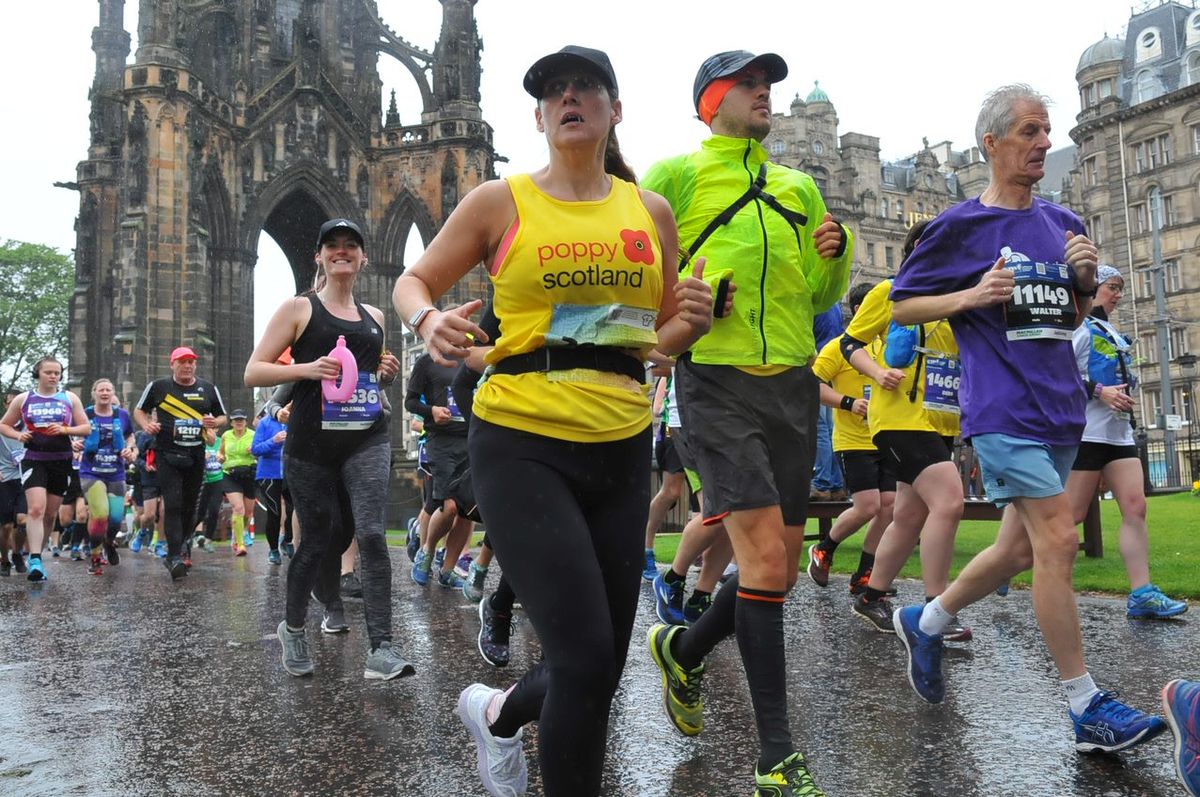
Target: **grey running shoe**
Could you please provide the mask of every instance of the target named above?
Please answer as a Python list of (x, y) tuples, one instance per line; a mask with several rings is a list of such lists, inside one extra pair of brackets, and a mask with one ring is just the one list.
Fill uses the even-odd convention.
[(868, 601), (865, 595), (858, 595), (852, 607), (852, 613), (857, 617), (865, 622), (878, 632), (891, 634), (895, 633), (893, 618), (894, 607), (885, 596), (874, 601)]
[(465, 688), (458, 698), (457, 713), (470, 732), (477, 746), (478, 771), (486, 791), (495, 797), (516, 797), (526, 794), (528, 781), (527, 766), (522, 744), (523, 728), (510, 738), (495, 737), (491, 733), (486, 719), (487, 707), (491, 701), (500, 691), (478, 683)]
[(468, 576), (463, 585), (463, 594), (470, 601), (476, 603), (482, 600), (484, 593), (484, 587), (488, 571), (486, 567), (480, 568), (477, 563), (472, 562)]
[(343, 608), (339, 606), (337, 607), (327, 607), (324, 612), (321, 628), (322, 632), (328, 634), (337, 634), (349, 631), (349, 627), (345, 619)]
[(353, 571), (342, 575), (340, 578), (340, 593), (342, 597), (355, 598), (362, 598), (362, 587), (359, 579)]
[(485, 598), (479, 602), (480, 630), (477, 639), (477, 647), (482, 657), (490, 664), (499, 668), (506, 667), (510, 660), (509, 644), (513, 626), (512, 613), (502, 614), (493, 610), (489, 599)]
[(374, 650), (368, 653), (363, 677), (368, 680), (389, 680), (399, 677), (415, 675), (415, 668), (391, 645), (390, 641), (384, 641)]
[(290, 675), (299, 677), (313, 674), (314, 668), (304, 630), (294, 632), (289, 630), (285, 619), (277, 626), (277, 634), (282, 646), (282, 663), (284, 668)]

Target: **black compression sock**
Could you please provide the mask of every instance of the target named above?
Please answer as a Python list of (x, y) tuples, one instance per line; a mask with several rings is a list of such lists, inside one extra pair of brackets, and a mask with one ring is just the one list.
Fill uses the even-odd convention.
[(693, 591), (687, 602), (688, 604), (697, 605), (701, 603), (704, 598), (711, 596), (712, 593), (696, 589)]
[(858, 567), (858, 573), (862, 574), (873, 568), (876, 555), (863, 551), (860, 556), (860, 561)]
[(686, 575), (678, 575), (671, 566), (664, 574), (664, 581), (668, 584), (672, 584), (685, 581), (686, 579)]
[(840, 544), (840, 542), (832, 539), (832, 537), (826, 537), (820, 541), (817, 545), (821, 550), (831, 554), (835, 553), (836, 549)]
[(783, 610), (786, 593), (741, 587), (737, 592), (735, 623), (738, 646), (745, 669), (755, 714), (760, 744), (759, 772), (766, 772), (793, 752), (787, 713), (786, 661), (783, 627)]
[(676, 633), (673, 640), (671, 653), (676, 662), (686, 669), (694, 669), (702, 663), (706, 655), (720, 642), (734, 632), (734, 618), (738, 585), (738, 577), (735, 573), (717, 593), (713, 603), (697, 622), (681, 633)]
[(886, 596), (888, 592), (875, 589), (868, 586), (865, 590), (863, 594), (866, 601), (871, 602), (878, 600)]

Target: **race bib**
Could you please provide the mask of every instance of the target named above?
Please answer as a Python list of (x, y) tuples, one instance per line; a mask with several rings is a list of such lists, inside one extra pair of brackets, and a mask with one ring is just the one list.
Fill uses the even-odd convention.
[(447, 389), (447, 408), (451, 414), (451, 422), (465, 422), (465, 420), (460, 409), (457, 404), (453, 395), (453, 391)]
[(1014, 271), (1016, 282), (1012, 298), (1004, 307), (1008, 341), (1044, 339), (1071, 341), (1075, 325), (1076, 308), (1071, 283), (1069, 266), (1057, 263), (1016, 262), (1008, 267)]
[(656, 324), (658, 311), (617, 304), (599, 306), (585, 305), (561, 304), (554, 306), (550, 327), (546, 337), (546, 346), (590, 344), (626, 348), (638, 348), (657, 344)]
[(957, 359), (945, 357), (927, 356), (925, 360), (926, 378), (924, 405), (927, 410), (959, 415), (960, 411), (958, 399), (958, 393), (961, 381), (961, 365)]
[(322, 397), (322, 429), (334, 431), (359, 430), (369, 429), (379, 417), (382, 407), (377, 377), (374, 372), (366, 373), (360, 371), (355, 391), (347, 402), (332, 402)]
[(180, 446), (196, 446), (202, 444), (203, 423), (197, 419), (183, 419), (175, 418), (173, 425), (173, 442)]
[(219, 460), (216, 451), (207, 451), (205, 461), (205, 471), (207, 475), (214, 476), (223, 472), (223, 467)]
[(120, 461), (120, 453), (109, 448), (99, 450), (95, 453), (90, 470), (93, 474), (100, 475), (113, 475), (123, 471)]

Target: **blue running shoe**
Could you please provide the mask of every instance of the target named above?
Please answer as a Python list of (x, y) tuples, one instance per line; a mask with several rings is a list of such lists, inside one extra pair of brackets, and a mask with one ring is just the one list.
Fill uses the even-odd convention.
[(683, 611), (685, 622), (690, 625), (698, 621), (701, 615), (711, 607), (714, 598), (710, 595), (703, 595), (698, 598), (694, 595), (684, 604)]
[(415, 561), (416, 556), (420, 548), (420, 542), (419, 529), (416, 533), (410, 530), (407, 537), (406, 544), (406, 548), (410, 561)]
[(680, 581), (669, 584), (665, 581), (665, 573), (660, 573), (655, 578), (653, 584), (656, 602), (656, 612), (660, 621), (668, 625), (687, 625), (683, 607), (684, 582)]
[(447, 589), (462, 590), (465, 581), (453, 571), (445, 572), (439, 570), (436, 578), (440, 586)]
[(1187, 611), (1189, 605), (1185, 602), (1172, 599), (1167, 596), (1154, 584), (1148, 584), (1133, 592), (1127, 600), (1127, 614), (1128, 618), (1145, 619), (1162, 619), (1175, 617)]
[(1141, 712), (1118, 701), (1116, 692), (1102, 691), (1095, 695), (1082, 715), (1076, 716), (1073, 712), (1069, 712), (1073, 722), (1076, 740), (1075, 747), (1079, 752), (1114, 752), (1126, 749), (1154, 738), (1167, 728), (1167, 724), (1159, 717)]
[(427, 553), (423, 550), (419, 550), (414, 560), (411, 572), (411, 579), (418, 585), (424, 587), (428, 585), (430, 580), (430, 568)]
[(1200, 797), (1200, 682), (1176, 679), (1168, 683), (1162, 690), (1162, 701), (1165, 715), (1174, 735), (1174, 758), (1177, 777), (1192, 797)]
[(156, 545), (154, 551), (155, 555), (160, 558), (166, 558), (168, 551), (168, 543), (164, 540), (160, 540)]
[(1006, 581), (994, 591), (997, 593), (995, 594), (1001, 597), (1005, 597), (1009, 594), (1011, 586), (1011, 579)]
[(281, 543), (280, 548), (282, 551), (289, 559), (294, 557), (295, 553), (295, 548), (293, 543), (289, 542)]
[(83, 553), (80, 545), (72, 545), (71, 550), (70, 557), (72, 561), (82, 561), (83, 557)]
[(908, 661), (906, 670), (910, 683), (919, 696), (927, 702), (935, 704), (943, 702), (944, 696), (944, 682), (941, 670), (943, 639), (941, 635), (929, 635), (920, 631), (919, 625), (923, 606), (907, 606), (895, 610), (893, 614), (893, 624), (897, 635), (906, 648)]
[(446, 548), (442, 547), (437, 549), (433, 561), (433, 567), (440, 570), (444, 563), (446, 556)]
[(40, 557), (30, 557), (28, 564), (28, 570), (27, 579), (32, 582), (42, 582), (48, 580), (48, 576), (44, 568), (42, 561)]
[(59, 558), (61, 555), (61, 548), (58, 546), (52, 546), (51, 551), (53, 558)]
[(253, 546), (254, 542), (254, 538), (249, 531), (243, 531), (243, 544), (245, 547), (249, 547)]
[(658, 571), (655, 554), (654, 550), (648, 548), (645, 552), (645, 561), (642, 576), (643, 580), (650, 582), (654, 581), (658, 575)]
[(269, 564), (274, 565), (281, 565), (282, 558), (279, 550), (273, 550), (269, 552), (267, 559)]
[(133, 537), (129, 545), (131, 552), (136, 553), (140, 552), (144, 544), (142, 530), (139, 530)]

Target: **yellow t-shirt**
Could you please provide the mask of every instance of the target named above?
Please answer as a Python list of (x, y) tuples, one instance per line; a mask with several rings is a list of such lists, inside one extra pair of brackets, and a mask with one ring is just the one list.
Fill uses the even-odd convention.
[[(895, 390), (886, 390), (878, 385), (873, 385), (868, 419), (871, 437), (881, 431), (932, 431), (943, 436), (955, 437), (961, 432), (957, 407), (957, 389), (959, 376), (958, 347), (948, 320), (925, 323), (924, 356), (904, 370), (905, 378)], [(885, 368), (886, 337), (892, 318), (893, 304), (889, 297), (892, 280), (884, 280), (869, 292), (846, 330), (846, 334), (860, 341), (871, 341), (878, 337), (884, 339), (884, 346), (874, 359)], [(948, 393), (954, 393), (954, 405), (950, 409)]]
[[(871, 400), (874, 390), (879, 389), (872, 379), (861, 374), (847, 362), (841, 351), (841, 335), (827, 342), (818, 354), (812, 368), (814, 374), (823, 381), (830, 383), (834, 390), (844, 395)], [(873, 451), (877, 449), (872, 441), (868, 419), (847, 410), (836, 408), (834, 414), (834, 428), (832, 438), (832, 446), (835, 451)], [(867, 351), (875, 358), (881, 355), (883, 346), (878, 338), (867, 344)]]
[[(508, 178), (518, 215), (502, 243), (490, 275), (495, 289), (493, 308), (500, 322), (501, 337), (486, 359), (490, 363), (547, 346), (590, 343), (633, 350), (639, 358), (657, 343), (657, 315), (662, 299), (664, 262), (657, 230), (636, 186), (613, 176), (609, 196), (595, 201), (561, 201), (541, 191), (528, 174)], [(546, 373), (492, 374), (478, 387), (473, 412), (491, 423), (576, 442), (605, 442), (629, 438), (651, 424), (648, 388), (627, 376), (585, 368)]]

